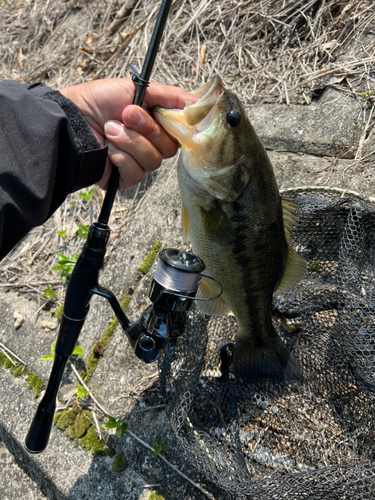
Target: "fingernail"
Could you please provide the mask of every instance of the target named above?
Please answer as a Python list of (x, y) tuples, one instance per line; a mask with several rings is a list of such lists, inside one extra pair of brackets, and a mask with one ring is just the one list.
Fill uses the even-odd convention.
[(123, 129), (123, 124), (117, 121), (114, 121), (110, 120), (105, 123), (104, 128), (106, 136), (110, 136), (114, 137), (120, 135)]
[(116, 153), (118, 150), (113, 144), (108, 141), (106, 145), (107, 145), (108, 149), (109, 152), (112, 153)]
[(133, 109), (129, 112), (128, 117), (128, 123), (134, 126), (141, 126), (144, 120), (142, 113), (137, 109)]

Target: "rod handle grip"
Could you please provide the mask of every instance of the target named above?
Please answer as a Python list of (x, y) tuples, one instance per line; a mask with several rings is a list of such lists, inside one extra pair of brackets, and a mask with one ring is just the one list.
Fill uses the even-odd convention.
[(44, 405), (42, 400), (33, 419), (26, 437), (24, 445), (26, 450), (31, 453), (36, 454), (43, 452), (48, 444), (55, 411), (56, 403), (54, 402), (47, 407)]

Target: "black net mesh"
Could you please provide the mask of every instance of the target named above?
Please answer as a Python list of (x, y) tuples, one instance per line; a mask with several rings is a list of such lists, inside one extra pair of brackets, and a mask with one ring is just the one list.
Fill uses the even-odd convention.
[(189, 460), (212, 481), (238, 499), (375, 499), (375, 203), (365, 197), (337, 190), (302, 188), (286, 192), (287, 197), (299, 203), (298, 220), (292, 235), (292, 246), (308, 261), (308, 271), (303, 281), (285, 295), (274, 298), (274, 323), (279, 335), (298, 359), (304, 375), (304, 382), (278, 383), (267, 381), (244, 385), (233, 378), (231, 361), (237, 326), (235, 318), (208, 318), (194, 310), (189, 313), (187, 330), (174, 347), (172, 343), (160, 363), (162, 384), (166, 400), (168, 416), (178, 440)]

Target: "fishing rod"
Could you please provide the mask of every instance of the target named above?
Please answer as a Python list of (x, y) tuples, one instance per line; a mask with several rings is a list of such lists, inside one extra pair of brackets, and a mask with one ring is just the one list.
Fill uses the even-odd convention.
[[(25, 450), (35, 454), (43, 452), (48, 443), (54, 416), (57, 395), (66, 364), (73, 351), (89, 311), (91, 297), (95, 294), (107, 299), (126, 334), (136, 356), (147, 363), (157, 360), (170, 339), (174, 340), (183, 333), (186, 324), (185, 315), (195, 296), (205, 266), (202, 260), (193, 254), (173, 249), (165, 249), (160, 254), (160, 261), (150, 288), (149, 297), (153, 303), (146, 308), (138, 323), (132, 324), (122, 310), (118, 301), (113, 293), (99, 284), (99, 272), (103, 267), (107, 244), (110, 234), (108, 222), (119, 183), (119, 174), (117, 169), (113, 168), (105, 197), (98, 220), (91, 225), (86, 241), (70, 278), (65, 297), (64, 310), (55, 349), (54, 362), (45, 393), (38, 407), (25, 439)], [(132, 78), (136, 86), (133, 104), (141, 106), (148, 86), (151, 73), (170, 8), (172, 0), (162, 0), (158, 15), (141, 72), (132, 66), (134, 74)]]

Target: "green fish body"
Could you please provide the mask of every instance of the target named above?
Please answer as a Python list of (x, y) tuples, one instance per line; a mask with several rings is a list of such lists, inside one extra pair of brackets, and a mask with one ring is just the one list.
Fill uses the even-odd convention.
[[(184, 239), (191, 242), (193, 250), (206, 264), (206, 274), (218, 280), (223, 288), (222, 296), (214, 301), (204, 302), (196, 301), (201, 311), (209, 315), (222, 316), (233, 313), (240, 327), (234, 351), (233, 366), (236, 378), (248, 382), (266, 378), (279, 381), (301, 379), (302, 375), (298, 362), (278, 336), (273, 327), (271, 313), (273, 295), (278, 288), (278, 293), (290, 287), (302, 277), (305, 271), (305, 262), (288, 244), (288, 235), (295, 219), (293, 202), (282, 202), (271, 163), (265, 150), (237, 97), (223, 88), (220, 78), (216, 76), (211, 83), (194, 93), (201, 98), (194, 104), (188, 103), (184, 110), (155, 110), (155, 117), (167, 131), (182, 144), (178, 170), (178, 179), (183, 206), (182, 215)], [(215, 294), (209, 280), (203, 280), (198, 290), (198, 297), (209, 297)]]

